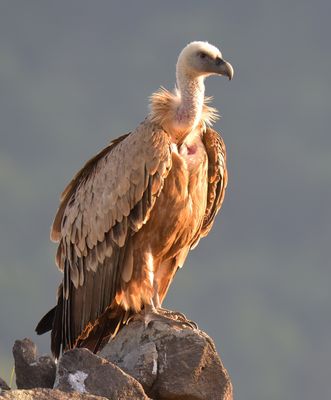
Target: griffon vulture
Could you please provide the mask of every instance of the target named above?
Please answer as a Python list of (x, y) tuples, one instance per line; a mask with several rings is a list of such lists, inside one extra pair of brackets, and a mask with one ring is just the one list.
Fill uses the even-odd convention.
[(51, 239), (59, 243), (55, 262), (63, 274), (63, 279), (58, 290), (57, 305), (44, 316), (36, 328), (38, 335), (51, 330), (51, 349), (56, 358), (64, 350), (83, 346), (95, 351), (105, 339), (115, 335), (119, 328), (131, 318), (138, 315), (145, 319), (162, 318), (176, 320), (176, 315), (160, 307), (178, 268), (182, 266), (190, 249), (194, 248), (202, 237), (207, 235), (222, 204), (227, 183), (226, 152), (223, 139), (210, 127), (217, 117), (217, 111), (208, 105), (209, 99), (205, 97), (204, 79), (211, 75), (223, 75), (232, 80), (233, 70), (232, 65), (224, 60), (219, 49), (208, 43), (197, 41), (187, 45), (179, 55), (176, 70), (177, 85), (173, 93), (162, 88), (151, 96), (149, 113), (145, 120), (133, 131), (114, 140), (98, 154), (86, 163), (63, 191), (51, 231)]

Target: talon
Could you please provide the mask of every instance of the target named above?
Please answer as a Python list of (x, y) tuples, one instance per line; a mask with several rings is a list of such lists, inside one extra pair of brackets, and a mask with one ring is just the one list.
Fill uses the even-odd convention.
[(162, 308), (160, 308), (157, 310), (159, 314), (167, 316), (167, 317), (183, 323), (189, 326), (193, 329), (198, 329), (198, 325), (193, 321), (188, 319), (184, 314), (178, 311), (173, 311)]
[(188, 323), (192, 329), (199, 330), (197, 323), (191, 320), (186, 321), (188, 322)]
[(184, 314), (177, 311), (173, 311), (162, 308), (158, 308), (153, 311), (154, 316), (156, 313), (156, 318), (151, 319), (154, 320), (159, 320), (164, 322), (170, 325), (176, 325), (182, 328), (186, 328), (188, 327), (194, 330), (194, 329), (198, 329), (197, 324), (193, 321), (188, 320)]
[(193, 321), (188, 319), (183, 313), (176, 311), (166, 310), (168, 309), (150, 307), (145, 306), (145, 308), (139, 313), (133, 315), (129, 317), (125, 324), (127, 324), (132, 321), (138, 320), (144, 322), (145, 329), (149, 327), (152, 322), (156, 321), (160, 321), (165, 323), (169, 325), (177, 326), (183, 329), (188, 327), (194, 330), (198, 330), (198, 325)]

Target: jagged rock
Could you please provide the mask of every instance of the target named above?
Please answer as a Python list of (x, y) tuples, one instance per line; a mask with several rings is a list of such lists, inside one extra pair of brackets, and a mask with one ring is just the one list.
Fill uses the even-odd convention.
[(202, 331), (184, 328), (158, 321), (151, 322), (146, 328), (142, 321), (132, 321), (118, 333), (116, 337), (111, 341), (100, 351), (99, 355), (114, 363), (141, 383), (148, 395), (154, 399), (161, 400), (233, 400), (232, 385), (229, 376), (216, 351), (213, 341)]
[(15, 390), (7, 392), (3, 392), (3, 394), (0, 394), (0, 399), (11, 400), (106, 400), (105, 397), (90, 395), (92, 394), (84, 394), (75, 392), (69, 393), (65, 393), (59, 390), (48, 389), (44, 388), (36, 388), (38, 389), (26, 390)]
[(42, 356), (37, 359), (37, 349), (35, 344), (29, 339), (26, 338), (22, 340), (16, 340), (13, 348), (13, 352), (15, 363), (16, 382), (18, 389), (47, 388), (52, 388), (54, 383), (56, 370), (55, 361), (49, 356)]
[(57, 372), (56, 381), (54, 387), (66, 392), (75, 391), (103, 396), (109, 399), (124, 400), (149, 400), (140, 383), (128, 375), (115, 365), (108, 361), (99, 357), (86, 349), (81, 348), (68, 351), (60, 358)]
[[(177, 324), (171, 324), (160, 321), (152, 321), (146, 326), (142, 321), (133, 320), (126, 326), (96, 355), (85, 349), (76, 349), (66, 352), (59, 360), (55, 384), (55, 390), (30, 390), (5, 391), (1, 389), (10, 389), (0, 379), (0, 398), (29, 400), (48, 399), (78, 399), (146, 400), (150, 399), (159, 400), (233, 400), (231, 380), (218, 355), (213, 342), (204, 332)], [(37, 359), (37, 348), (31, 340), (25, 339), (21, 341), (16, 341), (13, 349), (18, 388), (52, 387), (54, 380), (55, 364), (49, 355)]]
[[(128, 349), (128, 347), (121, 349), (121, 341), (117, 341), (105, 348), (105, 353), (101, 352), (100, 355), (111, 361), (127, 373), (132, 376), (141, 383), (145, 390), (150, 391), (156, 379), (158, 360), (158, 352), (154, 342), (140, 343), (131, 342)], [(138, 347), (134, 347), (136, 343)], [(127, 349), (129, 352), (125, 353)]]
[(4, 380), (0, 377), (0, 395), (2, 391), (6, 390), (10, 390), (10, 388)]

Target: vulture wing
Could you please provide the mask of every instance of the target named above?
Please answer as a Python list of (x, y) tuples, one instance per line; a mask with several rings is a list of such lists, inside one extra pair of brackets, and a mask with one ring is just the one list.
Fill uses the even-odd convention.
[(134, 269), (131, 248), (131, 238), (148, 220), (155, 201), (162, 189), (164, 181), (171, 167), (171, 157), (170, 140), (166, 133), (145, 120), (134, 132), (118, 138), (87, 163), (66, 188), (61, 197), (61, 202), (51, 230), (51, 239), (59, 242), (56, 260), (58, 267), (64, 272), (63, 289), (59, 291), (58, 305), (55, 311), (52, 333), (52, 351), (57, 357), (62, 349), (73, 347), (77, 339), (91, 322), (93, 323), (115, 300), (116, 295), (120, 293), (122, 286), (131, 279)]
[(207, 235), (212, 227), (216, 215), (222, 205), (228, 180), (226, 164), (226, 147), (220, 135), (214, 130), (210, 128), (207, 128), (203, 136), (203, 140), (208, 158), (208, 190), (207, 205), (204, 219), (200, 235), (201, 238)]

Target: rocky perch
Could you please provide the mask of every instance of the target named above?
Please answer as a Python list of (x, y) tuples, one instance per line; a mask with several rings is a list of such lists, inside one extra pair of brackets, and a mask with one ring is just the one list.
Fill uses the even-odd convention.
[(16, 341), (13, 350), (15, 362), (16, 379), (18, 390), (10, 391), (4, 381), (0, 389), (0, 398), (25, 400), (46, 399), (74, 399), (149, 400), (233, 400), (232, 386), (229, 376), (216, 351), (213, 341), (203, 332), (196, 329), (174, 326), (158, 321), (151, 322), (147, 327), (140, 321), (132, 321), (117, 334), (116, 338), (111, 341), (96, 355), (85, 349), (76, 349), (68, 351), (61, 357), (57, 364), (48, 356), (37, 358), (35, 344), (30, 340)]

